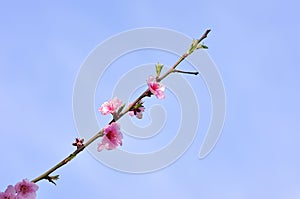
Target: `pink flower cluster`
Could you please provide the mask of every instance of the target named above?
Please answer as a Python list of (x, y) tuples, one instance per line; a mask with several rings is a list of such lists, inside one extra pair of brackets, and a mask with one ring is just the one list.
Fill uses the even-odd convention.
[(149, 89), (153, 95), (154, 94), (158, 99), (163, 99), (165, 98), (164, 89), (165, 91), (165, 86), (162, 84), (158, 82), (157, 82), (156, 78), (152, 77), (154, 76), (149, 76), (149, 79), (148, 77), (147, 82)]
[(9, 185), (5, 191), (6, 192), (0, 192), (0, 199), (35, 199), (36, 197), (36, 191), (38, 190), (38, 186), (34, 183), (27, 180), (28, 179), (23, 179), (22, 181), (17, 183), (15, 186)]
[(99, 143), (98, 144), (98, 150), (99, 152), (103, 150), (104, 148), (108, 150), (110, 150), (115, 149), (118, 145), (122, 145), (122, 141), (123, 137), (122, 133), (120, 131), (120, 126), (116, 123), (114, 122), (109, 125), (107, 125), (104, 129), (104, 136), (101, 142)]
[[(106, 126), (103, 131), (104, 131), (102, 140), (98, 145), (98, 149), (96, 149), (100, 152), (104, 149), (111, 150), (116, 148), (120, 145), (121, 147), (122, 143), (123, 136), (120, 130), (120, 126), (116, 122), (112, 122), (112, 123)], [(114, 115), (114, 120), (115, 118), (116, 114), (118, 118), (118, 109), (121, 105), (123, 103), (119, 99), (115, 97), (106, 102), (103, 103), (99, 109), (100, 112), (104, 115), (110, 114)], [(165, 98), (164, 89), (165, 91), (165, 86), (157, 81), (153, 76), (150, 76), (146, 81), (148, 85), (150, 92), (155, 95), (158, 99), (163, 99)], [(139, 119), (141, 119), (143, 115), (145, 108), (142, 101), (138, 101), (134, 106), (130, 108), (129, 113), (130, 116), (135, 116)], [(77, 142), (72, 145), (74, 145), (79, 141), (75, 141)], [(132, 104), (128, 105), (131, 106)]]
[(115, 97), (116, 98), (114, 98), (107, 102), (103, 103), (99, 109), (100, 112), (104, 115), (106, 115), (110, 113), (112, 114), (116, 112), (119, 107), (122, 103), (119, 99)]

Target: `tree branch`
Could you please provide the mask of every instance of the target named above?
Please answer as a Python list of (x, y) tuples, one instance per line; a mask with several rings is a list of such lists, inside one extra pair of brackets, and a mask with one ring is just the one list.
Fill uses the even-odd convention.
[[(54, 177), (56, 178), (55, 179), (50, 177), (49, 175), (61, 167), (67, 164), (81, 152), (89, 145), (97, 139), (103, 136), (103, 129), (102, 129), (91, 138), (83, 145), (79, 147), (72, 153), (64, 159), (44, 173), (38, 177), (32, 180), (32, 182), (36, 183), (37, 182), (44, 179), (54, 183), (52, 180), (54, 180), (58, 179), (58, 175)], [(157, 78), (157, 82), (159, 82), (165, 78), (174, 71), (184, 73), (195, 74), (198, 72), (192, 73), (194, 72), (185, 72), (177, 70), (175, 71), (175, 68), (188, 56), (194, 51), (189, 51), (181, 56), (178, 61), (174, 64), (172, 68), (171, 68), (163, 75), (159, 78)], [(152, 94), (148, 88), (147, 90), (142, 93), (135, 101), (116, 118), (111, 120), (109, 123), (110, 124), (113, 122), (115, 122), (125, 115), (133, 106), (145, 97), (150, 97)], [(197, 45), (204, 39), (205, 39), (211, 30), (209, 29), (204, 32), (204, 33), (199, 39), (194, 41), (195, 42), (191, 45)]]

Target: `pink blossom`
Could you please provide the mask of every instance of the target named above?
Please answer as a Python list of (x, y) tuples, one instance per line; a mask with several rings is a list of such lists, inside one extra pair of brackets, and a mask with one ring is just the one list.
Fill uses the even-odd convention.
[(0, 199), (14, 199), (16, 198), (15, 193), (16, 195), (16, 191), (14, 187), (15, 186), (9, 185), (6, 190), (5, 192), (0, 192)]
[(153, 76), (149, 76), (149, 79), (148, 77), (147, 82), (149, 89), (153, 95), (154, 94), (158, 99), (163, 99), (165, 98), (164, 89), (165, 91), (165, 86), (162, 84), (156, 81), (156, 80)]
[(38, 190), (38, 186), (34, 183), (29, 181), (26, 179), (23, 180), (15, 185), (15, 187), (17, 194), (16, 199), (35, 199), (36, 197), (36, 191)]
[[(145, 109), (144, 105), (143, 107), (143, 102), (139, 102), (137, 103), (130, 109), (129, 114), (130, 116), (134, 116), (135, 115), (138, 119), (142, 119), (143, 113)], [(128, 105), (130, 106), (133, 104)]]
[(103, 115), (107, 115), (109, 113), (114, 113), (122, 103), (119, 99), (115, 97), (116, 98), (114, 98), (107, 102), (104, 102), (99, 109), (99, 110)]
[(116, 123), (114, 122), (109, 125), (107, 125), (104, 129), (104, 135), (102, 141), (103, 142), (98, 143), (98, 150), (99, 152), (103, 150), (104, 148), (108, 150), (110, 150), (115, 149), (118, 145), (122, 145), (122, 141), (123, 137), (122, 133), (120, 131), (120, 126)]

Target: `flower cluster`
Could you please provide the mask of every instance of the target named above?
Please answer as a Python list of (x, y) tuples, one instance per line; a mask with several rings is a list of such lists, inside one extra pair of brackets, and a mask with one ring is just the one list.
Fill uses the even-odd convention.
[(116, 111), (122, 103), (119, 99), (115, 97), (116, 98), (114, 98), (107, 102), (103, 103), (99, 109), (100, 112), (104, 115), (106, 115), (110, 113), (112, 114), (116, 112)]
[[(111, 150), (116, 148), (120, 145), (121, 147), (122, 143), (123, 136), (120, 130), (120, 125), (115, 122), (112, 122), (103, 129), (103, 136), (102, 140), (98, 145), (98, 149), (96, 149), (100, 152), (104, 149)], [(122, 103), (122, 101), (116, 97), (114, 97), (108, 101), (103, 103), (99, 109), (98, 110), (104, 115), (111, 114), (115, 117), (115, 116), (119, 117), (118, 113), (119, 115), (120, 110), (117, 110), (124, 108), (124, 106), (120, 107)], [(150, 76), (147, 80), (148, 87), (151, 93), (155, 95), (158, 99), (162, 99), (165, 98), (164, 92), (165, 88), (166, 87), (162, 84), (156, 81), (156, 79), (152, 76)], [(134, 104), (130, 103), (128, 109), (130, 117), (131, 116), (135, 116), (139, 119), (141, 119), (143, 115), (145, 108), (142, 101), (139, 101)], [(72, 144), (76, 146), (79, 140), (75, 140), (77, 142)]]
[(5, 191), (6, 192), (0, 192), (0, 199), (35, 199), (36, 197), (36, 191), (38, 190), (38, 186), (34, 183), (27, 180), (28, 179), (23, 179), (22, 181), (17, 183), (15, 186), (9, 185)]
[(158, 99), (163, 99), (165, 98), (164, 89), (165, 91), (165, 86), (162, 84), (158, 82), (157, 82), (156, 78), (152, 77), (154, 76), (149, 76), (149, 79), (148, 77), (147, 82), (150, 92), (155, 95)]
[(115, 149), (118, 145), (122, 145), (122, 140), (123, 136), (121, 132), (120, 131), (120, 126), (116, 123), (114, 122), (109, 125), (107, 125), (104, 129), (104, 135), (102, 140), (99, 144), (98, 142), (98, 150), (99, 152), (103, 150), (104, 148), (108, 150), (110, 150)]

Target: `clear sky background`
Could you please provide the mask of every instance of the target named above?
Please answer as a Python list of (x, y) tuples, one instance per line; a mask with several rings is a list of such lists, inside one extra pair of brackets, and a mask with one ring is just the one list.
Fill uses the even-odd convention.
[(0, 131), (1, 138), (0, 151), (0, 190), (4, 191), (8, 184), (14, 184), (24, 178), (33, 179), (62, 159), (73, 150), (72, 143), (77, 134), (72, 111), (72, 99), (73, 85), (81, 65), (92, 49), (109, 37), (126, 30), (145, 27), (160, 27), (176, 30), (196, 39), (207, 27), (213, 30), (205, 42), (209, 47), (208, 52), (217, 65), (224, 82), (227, 98), (227, 114), (222, 136), (211, 154), (201, 161), (197, 157), (199, 148), (204, 136), (199, 134), (190, 148), (179, 160), (165, 169), (152, 173), (137, 175), (119, 172), (102, 165), (88, 153), (84, 152), (68, 165), (56, 172), (61, 176), (56, 187), (45, 181), (39, 182), (38, 198), (162, 198), (251, 199), (255, 198), (296, 199), (300, 198), (300, 160), (299, 155), (300, 147), (300, 117), (299, 38), (300, 32), (299, 17), (299, 3), (295, 0), (279, 1), (275, 0), (253, 1), (115, 1), (52, 1), (47, 3), (39, 1), (12, 1), (0, 3)]

